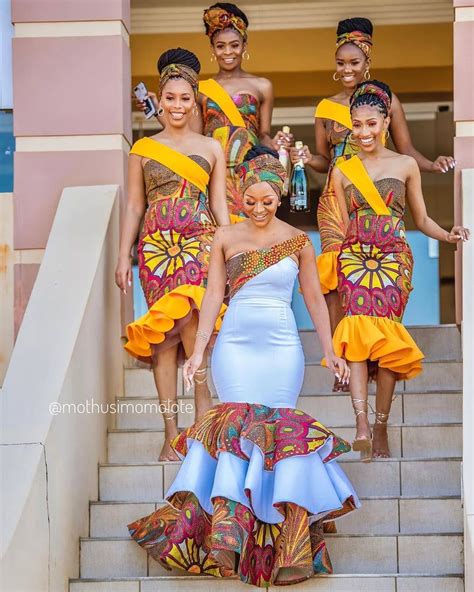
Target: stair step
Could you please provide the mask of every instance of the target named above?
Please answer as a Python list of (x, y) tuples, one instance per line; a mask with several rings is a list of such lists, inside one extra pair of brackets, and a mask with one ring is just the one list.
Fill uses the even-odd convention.
[[(422, 498), (401, 499), (396, 497), (373, 499), (362, 498), (362, 508), (349, 514), (337, 523), (338, 533), (347, 535), (376, 533), (380, 535), (398, 532), (403, 534), (418, 533), (430, 534), (445, 533), (460, 533), (463, 528), (463, 518), (460, 498), (437, 498), (432, 499)], [(144, 503), (95, 502), (90, 504), (90, 537), (128, 537), (127, 524), (141, 517), (151, 514), (162, 504)]]
[[(405, 391), (412, 392), (417, 392), (425, 390), (462, 390), (462, 363), (457, 361), (426, 361), (424, 365), (423, 372), (415, 378), (409, 381), (398, 381), (396, 388), (397, 392)], [(157, 396), (152, 373), (149, 369), (137, 368), (128, 368), (125, 372), (125, 397), (144, 397)], [(326, 393), (331, 393), (334, 380), (332, 374), (318, 363), (306, 363), (305, 377), (301, 393), (302, 396), (311, 395), (317, 392)], [(178, 383), (178, 396), (183, 395), (192, 399), (193, 391), (184, 392), (180, 372)], [(209, 374), (211, 390), (215, 392), (212, 383), (210, 371)], [(375, 387), (371, 385), (372, 392)]]
[[(397, 534), (378, 536), (348, 536), (339, 534), (325, 536), (334, 569), (338, 574), (369, 573), (375, 574), (384, 573), (428, 573), (432, 575), (445, 574), (461, 575), (463, 570), (463, 538), (461, 534), (413, 535), (403, 535)], [(80, 573), (84, 578), (99, 578), (131, 576), (158, 576), (171, 574), (165, 568), (152, 559), (147, 554), (136, 542), (129, 538), (85, 538), (81, 540)], [(186, 572), (172, 570), (175, 575), (185, 576)], [(363, 553), (354, 553), (354, 548), (363, 549)]]
[[(388, 427), (389, 442), (392, 455), (396, 457), (411, 458), (428, 458), (457, 457), (462, 455), (462, 424), (437, 424), (425, 425), (393, 424)], [(131, 427), (124, 430), (111, 430), (108, 435), (108, 462), (113, 463), (128, 463), (153, 462), (157, 460), (164, 440), (164, 432), (160, 429), (155, 429), (155, 425), (159, 423), (159, 416), (147, 415), (135, 415), (137, 422), (130, 421)], [(351, 442), (355, 435), (355, 429), (352, 425), (336, 426), (323, 422), (339, 436)], [(350, 451), (343, 458), (359, 458), (359, 453)], [(139, 422), (144, 425), (135, 426)], [(147, 424), (153, 425), (150, 429)]]
[[(435, 497), (444, 496), (459, 496), (461, 487), (460, 458), (425, 459), (408, 459), (392, 458), (379, 460), (369, 463), (362, 463), (358, 460), (342, 459), (340, 462), (354, 486), (359, 496), (415, 496), (419, 495)], [(107, 464), (99, 466), (99, 495), (101, 501), (132, 501), (157, 502), (162, 500), (164, 495), (173, 481), (180, 466), (179, 462), (155, 462), (157, 463), (125, 464)]]
[[(297, 590), (303, 592), (464, 592), (463, 578), (456, 576), (448, 576), (444, 574), (439, 576), (415, 575), (411, 576), (388, 574), (373, 575), (359, 574), (351, 574), (343, 575), (338, 574), (329, 576), (317, 576), (297, 585)], [(197, 576), (169, 577), (153, 577), (122, 579), (94, 579), (70, 580), (69, 592), (190, 592), (210, 592), (243, 592), (249, 588), (234, 578), (224, 580), (203, 576)], [(273, 586), (266, 591), (275, 592), (282, 588)]]

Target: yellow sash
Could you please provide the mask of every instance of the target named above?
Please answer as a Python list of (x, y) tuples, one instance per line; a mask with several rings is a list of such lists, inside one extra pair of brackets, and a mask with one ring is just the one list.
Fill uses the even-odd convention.
[(369, 175), (360, 158), (357, 155), (347, 160), (341, 161), (336, 165), (360, 192), (367, 202), (377, 215), (391, 215), (390, 211)]
[(343, 125), (348, 129), (352, 130), (352, 124), (349, 107), (328, 99), (322, 99), (316, 108), (314, 117), (327, 119), (335, 121)]
[(213, 79), (210, 79), (199, 82), (199, 92), (200, 92), (215, 102), (230, 121), (233, 126), (242, 127), (246, 127), (245, 122), (239, 110), (228, 93), (218, 82)]
[(206, 193), (209, 182), (209, 174), (197, 163), (189, 157), (157, 141), (147, 137), (145, 137), (135, 142), (129, 154), (135, 154), (143, 157), (152, 159), (162, 164), (178, 175), (185, 179), (200, 189), (201, 192)]

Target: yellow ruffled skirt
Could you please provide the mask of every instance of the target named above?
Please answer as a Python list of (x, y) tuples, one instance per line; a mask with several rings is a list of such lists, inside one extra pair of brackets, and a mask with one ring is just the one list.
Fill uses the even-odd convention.
[(322, 294), (326, 294), (337, 289), (338, 282), (337, 269), (337, 260), (339, 253), (338, 249), (337, 251), (330, 251), (320, 254), (317, 258), (317, 265)]
[(422, 371), (421, 361), (425, 357), (405, 327), (400, 323), (384, 317), (375, 317), (362, 315), (344, 317), (337, 327), (333, 339), (334, 348), (336, 355), (352, 362), (358, 362), (369, 360), (378, 363), (379, 367), (389, 369), (395, 373), (397, 380), (411, 379)]
[[(167, 339), (172, 346), (172, 338), (179, 342), (177, 335), (180, 328), (189, 318), (193, 310), (200, 310), (205, 292), (205, 288), (198, 285), (184, 285), (178, 287), (162, 296), (159, 300), (152, 305), (147, 313), (127, 326), (127, 335), (128, 341), (124, 347), (129, 354), (142, 361), (151, 362), (153, 346), (163, 344)], [(215, 327), (216, 332), (221, 327), (222, 317), (226, 309), (226, 305), (222, 305)]]

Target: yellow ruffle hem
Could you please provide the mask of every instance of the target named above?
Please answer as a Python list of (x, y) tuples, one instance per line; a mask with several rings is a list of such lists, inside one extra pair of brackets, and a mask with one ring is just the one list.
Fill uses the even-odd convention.
[[(138, 359), (151, 361), (152, 353), (152, 345), (164, 342), (169, 332), (174, 328), (176, 323), (185, 318), (194, 309), (200, 310), (205, 292), (205, 287), (193, 285), (182, 285), (167, 293), (154, 303), (147, 313), (127, 326), (127, 335), (128, 341), (124, 347), (127, 352)], [(219, 330), (222, 323), (222, 318), (227, 307), (223, 304), (220, 310), (215, 326), (215, 331)]]
[(337, 273), (337, 259), (340, 251), (329, 251), (321, 254), (317, 257), (317, 265), (322, 293), (325, 294), (337, 289), (338, 282)]
[(361, 315), (346, 317), (339, 323), (335, 331), (333, 339), (334, 349), (337, 356), (342, 357), (349, 361), (356, 362), (367, 360), (378, 362), (379, 367), (386, 368), (394, 372), (398, 380), (411, 379), (422, 371), (421, 361), (425, 357), (405, 327), (400, 323), (384, 317), (376, 317)]

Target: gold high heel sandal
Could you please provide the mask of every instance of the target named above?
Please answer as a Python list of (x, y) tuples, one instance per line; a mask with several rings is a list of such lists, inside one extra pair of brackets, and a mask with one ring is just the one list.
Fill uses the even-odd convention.
[[(362, 462), (370, 462), (372, 459), (372, 438), (358, 438), (353, 441), (352, 448), (355, 452), (360, 452), (360, 458)], [(356, 418), (356, 419), (362, 414), (368, 415), (368, 410), (369, 404), (367, 400), (357, 399), (352, 399), (352, 403)], [(361, 403), (366, 406), (366, 410), (356, 408), (354, 403)]]

